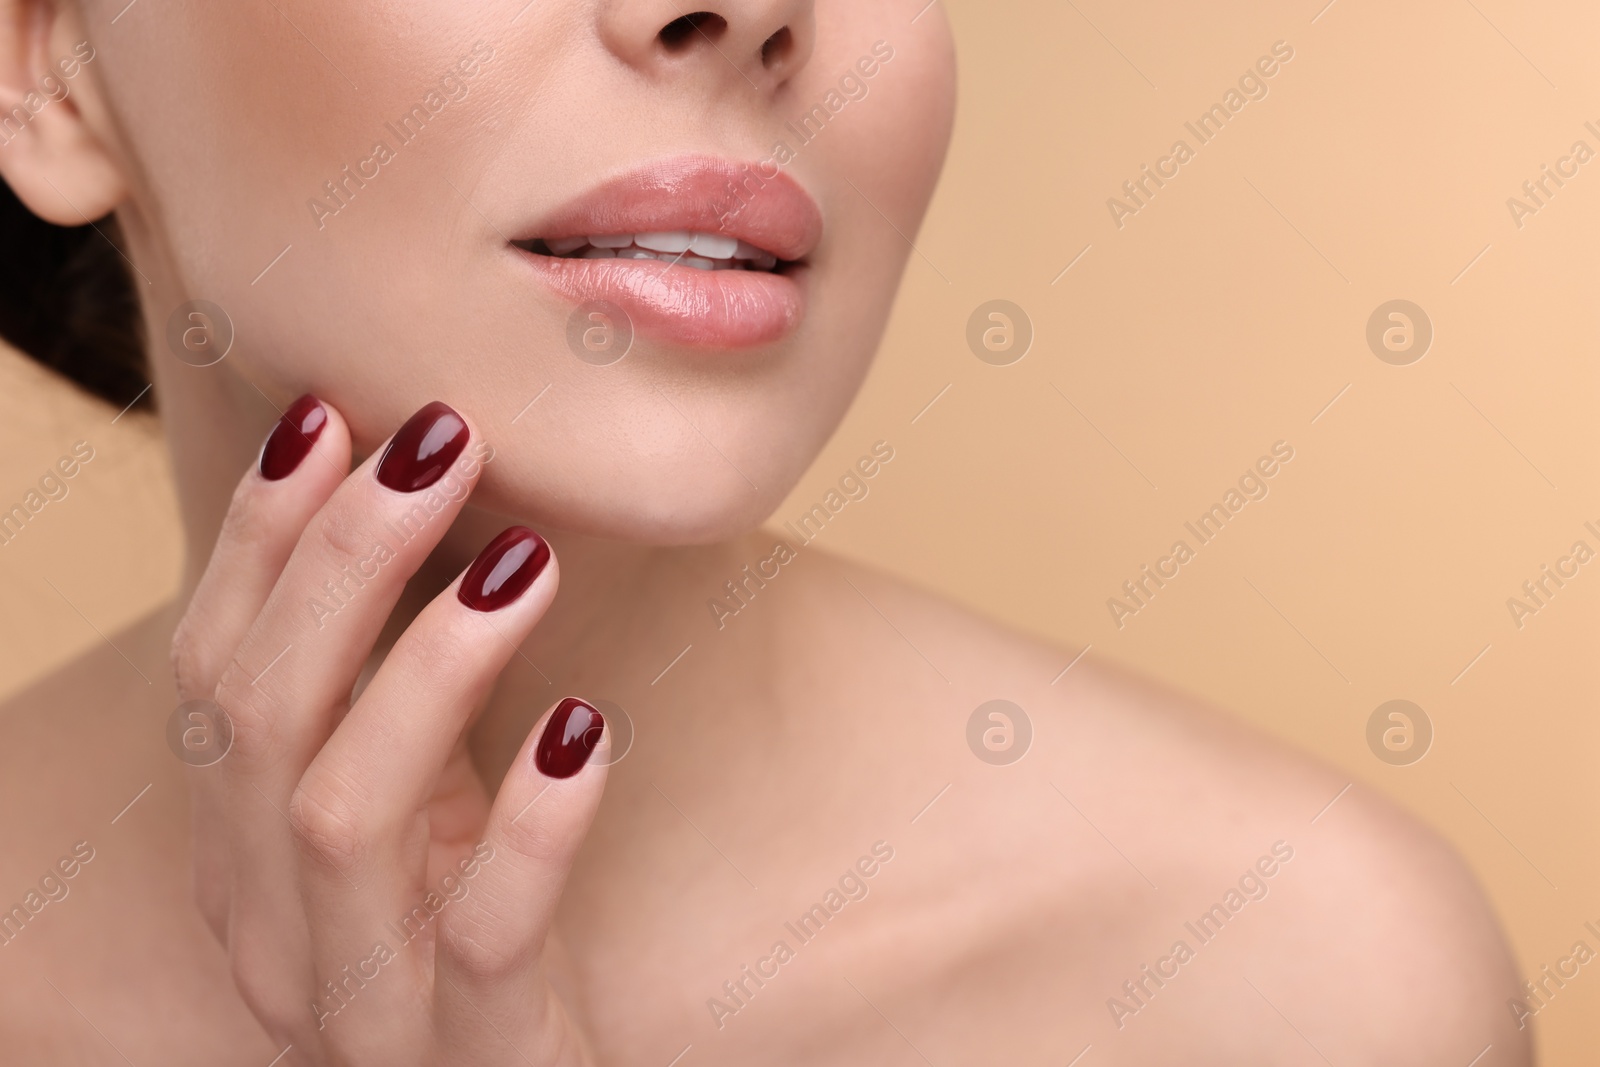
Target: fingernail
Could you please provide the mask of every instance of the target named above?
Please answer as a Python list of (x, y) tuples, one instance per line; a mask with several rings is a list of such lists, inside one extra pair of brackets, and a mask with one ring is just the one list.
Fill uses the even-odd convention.
[(492, 612), (511, 604), (525, 592), (549, 562), (551, 551), (546, 541), (535, 532), (525, 527), (515, 526), (502, 532), (483, 549), (467, 570), (458, 589), (458, 599), (468, 608), (481, 612)]
[(259, 473), (268, 481), (281, 480), (293, 472), (309, 453), (327, 424), (327, 410), (316, 397), (306, 394), (295, 400), (283, 414), (267, 438), (259, 460)]
[(393, 436), (376, 469), (377, 480), (386, 487), (402, 493), (417, 492), (436, 483), (462, 452), (470, 436), (466, 423), (452, 408), (441, 402), (432, 402), (417, 411)]
[(601, 738), (605, 722), (601, 713), (579, 699), (569, 697), (562, 700), (550, 717), (536, 749), (535, 762), (539, 771), (548, 777), (561, 779), (573, 777), (584, 767)]

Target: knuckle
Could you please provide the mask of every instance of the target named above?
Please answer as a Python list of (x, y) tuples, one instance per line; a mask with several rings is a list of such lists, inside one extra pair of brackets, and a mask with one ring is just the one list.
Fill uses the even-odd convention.
[(272, 522), (272, 511), (265, 505), (260, 492), (261, 484), (253, 474), (246, 474), (236, 486), (219, 530), (218, 543), (234, 545), (247, 549), (257, 548), (277, 540), (280, 523)]
[(170, 656), (173, 674), (181, 700), (212, 697), (227, 651), (216, 639), (217, 625), (214, 598), (228, 582), (221, 569), (240, 559), (260, 559), (273, 554), (266, 549), (281, 537), (281, 522), (263, 507), (257, 480), (249, 474), (237, 485), (195, 600), (191, 603), (175, 629)]
[(175, 629), (170, 652), (170, 664), (179, 700), (186, 701), (210, 695), (214, 689), (214, 682), (207, 683), (213, 676), (213, 655), (201, 638), (202, 627), (192, 611), (185, 614)]
[(454, 915), (439, 931), (439, 949), (461, 975), (473, 983), (492, 984), (511, 976), (528, 962), (531, 952), (524, 946), (507, 944), (507, 939), (484, 927), (479, 922)]
[(336, 504), (318, 515), (311, 526), (318, 547), (335, 562), (360, 560), (371, 552), (373, 545), (372, 533), (363, 514), (352, 508), (341, 507)]
[(547, 866), (564, 867), (575, 856), (579, 842), (563, 824), (563, 820), (536, 817), (536, 809), (527, 812), (525, 817), (504, 823), (497, 829), (501, 839), (496, 841), (497, 846), (502, 843), (513, 854), (529, 862)]
[(278, 730), (278, 718), (272, 711), (268, 698), (254, 682), (252, 675), (236, 654), (223, 669), (212, 693), (212, 698), (226, 712), (232, 727), (232, 747), (229, 755), (247, 768), (261, 765), (273, 748)]
[(289, 820), (303, 851), (320, 864), (345, 872), (356, 869), (370, 853), (370, 838), (363, 826), (356, 806), (344, 792), (321, 782), (308, 780), (296, 788), (289, 805)]
[(471, 689), (483, 673), (485, 661), (482, 642), (465, 633), (459, 627), (447, 625), (419, 625), (404, 635), (407, 647), (404, 653), (411, 662), (426, 665), (427, 669), (422, 679), (433, 694), (445, 694)]

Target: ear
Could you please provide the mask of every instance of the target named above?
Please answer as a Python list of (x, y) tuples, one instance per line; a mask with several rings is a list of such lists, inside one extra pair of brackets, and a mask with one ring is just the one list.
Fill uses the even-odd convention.
[(94, 92), (95, 82), (85, 70), (96, 58), (75, 3), (70, 0), (0, 0), (0, 175), (29, 209), (47, 222), (74, 227), (104, 217), (124, 200), (127, 188), (119, 168), (78, 105), (79, 97)]

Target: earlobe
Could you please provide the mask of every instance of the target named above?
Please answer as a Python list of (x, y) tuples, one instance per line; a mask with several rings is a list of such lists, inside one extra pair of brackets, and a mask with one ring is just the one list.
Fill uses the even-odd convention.
[[(118, 165), (85, 115), (84, 98), (97, 91), (92, 71), (96, 56), (74, 6), (49, 0), (0, 0), (0, 175), (34, 214), (57, 225), (78, 226), (109, 214), (126, 196), (126, 185)], [(103, 114), (105, 109), (89, 108), (90, 114)]]

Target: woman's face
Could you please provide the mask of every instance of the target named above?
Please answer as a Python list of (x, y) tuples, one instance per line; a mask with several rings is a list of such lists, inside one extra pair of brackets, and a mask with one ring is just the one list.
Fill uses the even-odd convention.
[[(280, 404), (308, 390), (341, 408), (363, 449), (372, 449), (413, 410), (438, 398), (468, 414), (495, 449), (479, 497), (492, 510), (594, 534), (666, 542), (713, 540), (752, 526), (772, 511), (841, 418), (868, 367), (945, 151), (953, 112), (954, 56), (941, 9), (906, 0), (550, 0), (281, 0), (244, 4), (161, 4), (84, 0), (99, 79), (131, 193), (122, 215), (141, 267), (169, 278), (175, 289), (148, 307), (153, 353), (170, 374), (239, 374)], [(209, 300), (228, 313), (236, 339), (226, 360), (204, 371), (181, 365), (166, 349), (166, 320), (183, 299)]]

